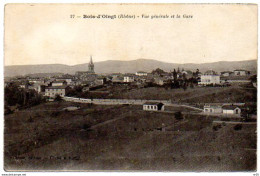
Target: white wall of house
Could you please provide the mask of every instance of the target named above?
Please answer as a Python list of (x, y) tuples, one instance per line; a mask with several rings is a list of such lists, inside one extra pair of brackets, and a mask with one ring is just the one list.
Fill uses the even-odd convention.
[(63, 82), (54, 82), (53, 81), (52, 86), (63, 86)]
[(207, 85), (211, 84), (215, 85), (216, 84), (220, 84), (220, 76), (218, 75), (201, 75), (201, 81), (197, 84), (203, 85)]
[(124, 82), (134, 82), (134, 77), (129, 76), (125, 76), (124, 78)]
[(221, 75), (227, 77), (231, 74), (227, 72), (226, 72)]
[(58, 88), (60, 89), (56, 88), (58, 89), (55, 89), (51, 88), (53, 89), (46, 88), (45, 91), (45, 96), (54, 97), (57, 95), (61, 95), (59, 96), (64, 97), (66, 93), (66, 91), (63, 87), (63, 89)]
[(222, 108), (221, 107), (217, 108), (207, 107), (205, 108), (204, 106), (204, 112), (207, 113), (222, 113)]
[(136, 72), (136, 75), (139, 76), (147, 76), (147, 73), (145, 72)]
[(58, 78), (55, 80), (60, 81), (66, 81), (69, 86), (72, 82), (72, 79), (70, 78)]
[(164, 85), (164, 79), (160, 78), (155, 78), (154, 81), (157, 85)]
[(158, 109), (157, 105), (143, 105), (143, 110), (155, 111), (159, 110)]
[(233, 110), (227, 109), (223, 109), (223, 114), (241, 114), (241, 109), (237, 108)]
[(234, 71), (234, 75), (241, 76), (246, 76), (247, 75), (246, 71), (240, 70), (236, 70), (238, 71)]

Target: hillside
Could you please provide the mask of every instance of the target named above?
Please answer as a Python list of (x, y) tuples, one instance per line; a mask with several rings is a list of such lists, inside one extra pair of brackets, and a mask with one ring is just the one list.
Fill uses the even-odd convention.
[[(176, 68), (183, 68), (186, 70), (190, 70), (194, 71), (198, 68), (200, 71), (204, 72), (207, 70), (212, 69), (218, 72), (225, 71), (232, 71), (235, 69), (243, 69), (251, 71), (256, 72), (257, 68), (257, 60), (239, 61), (234, 61), (230, 62), (224, 61), (209, 63), (198, 64), (192, 63), (186, 64), (168, 63), (155, 60), (147, 59), (136, 59), (138, 60), (126, 61), (110, 60), (99, 62), (94, 63), (95, 65), (95, 73), (113, 73), (117, 72), (126, 73), (133, 73), (137, 71), (144, 71), (151, 72), (153, 69), (160, 68), (166, 71), (170, 71)], [(76, 71), (87, 71), (88, 67), (88, 63), (82, 64), (71, 66), (60, 64), (33, 65), (6, 66), (4, 71), (5, 77), (30, 74), (41, 73), (64, 73), (75, 74)]]

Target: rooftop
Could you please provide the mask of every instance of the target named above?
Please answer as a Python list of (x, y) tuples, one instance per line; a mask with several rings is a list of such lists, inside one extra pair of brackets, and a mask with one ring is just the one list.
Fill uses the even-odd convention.
[(60, 80), (56, 81), (51, 82), (53, 83), (63, 83), (67, 81), (64, 80)]
[(225, 105), (221, 107), (223, 108), (221, 109), (231, 110), (233, 110), (240, 107), (237, 106), (231, 105)]
[(69, 86), (49, 86), (51, 87), (46, 87), (46, 89), (65, 89)]
[(157, 105), (162, 104), (163, 106), (163, 103), (159, 102), (145, 102), (144, 105)]
[(222, 107), (219, 105), (205, 105), (204, 108), (210, 108), (217, 109)]
[(248, 70), (240, 69), (236, 69), (236, 70), (233, 71), (246, 71)]
[(146, 73), (148, 72), (140, 71), (135, 72), (138, 73)]
[(204, 75), (218, 75), (217, 72), (216, 72), (212, 70), (209, 70), (205, 72)]
[(225, 77), (220, 77), (221, 80), (247, 80), (251, 77), (249, 76), (229, 76)]

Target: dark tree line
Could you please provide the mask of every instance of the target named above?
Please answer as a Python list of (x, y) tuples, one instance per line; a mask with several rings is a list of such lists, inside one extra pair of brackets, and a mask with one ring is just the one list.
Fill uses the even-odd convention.
[(166, 73), (166, 72), (159, 68), (156, 69), (151, 72), (153, 74), (161, 75), (165, 73)]
[(39, 93), (34, 90), (20, 88), (16, 85), (14, 84), (10, 84), (4, 88), (4, 96), (5, 106), (12, 106), (25, 107), (29, 107), (40, 104), (40, 103), (45, 101), (45, 99)]
[[(106, 98), (108, 97), (108, 93), (100, 93), (96, 92), (84, 91), (83, 90), (84, 87), (79, 85), (80, 86), (76, 86), (73, 88), (69, 88), (66, 94), (68, 96), (73, 97), (88, 98)], [(92, 89), (95, 90), (95, 88)], [(91, 88), (90, 90), (92, 90)]]
[(195, 87), (193, 86), (198, 84), (198, 79), (197, 79), (199, 71), (197, 68), (196, 72), (194, 72), (193, 71), (192, 76), (191, 78), (187, 78), (187, 75), (185, 73), (181, 74), (180, 73), (178, 78), (179, 69), (177, 72), (174, 68), (174, 71), (172, 72), (173, 78), (173, 80), (169, 80), (164, 86), (165, 88), (169, 88), (173, 89), (178, 88), (183, 88), (185, 91), (188, 87), (193, 88)]

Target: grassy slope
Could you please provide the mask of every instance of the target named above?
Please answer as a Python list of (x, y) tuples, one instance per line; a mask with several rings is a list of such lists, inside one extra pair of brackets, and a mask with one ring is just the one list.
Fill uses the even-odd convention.
[(222, 102), (220, 103), (227, 102), (256, 102), (256, 90), (249, 90), (243, 89), (238, 86), (233, 86), (231, 87), (197, 87), (193, 89), (189, 88), (185, 91), (182, 89), (170, 89), (166, 90), (163, 88), (158, 88), (154, 87), (139, 89), (134, 89), (130, 91), (121, 92), (112, 98), (119, 98), (140, 99), (152, 99), (167, 100), (171, 99), (174, 102), (198, 103), (217, 103)]
[[(150, 170), (197, 171), (208, 171), (212, 170), (225, 171), (251, 170), (255, 168), (255, 155), (254, 151), (245, 151), (244, 148), (255, 148), (256, 141), (255, 126), (245, 127), (244, 125), (241, 131), (234, 131), (232, 125), (226, 125), (217, 131), (213, 131), (211, 123), (212, 119), (207, 119), (203, 116), (186, 116), (186, 120), (181, 123), (175, 121), (172, 114), (165, 113), (161, 114), (157, 113), (140, 111), (141, 107), (135, 106), (93, 106), (89, 107), (85, 104), (81, 104), (82, 110), (75, 112), (36, 112), (36, 110), (53, 109), (53, 108), (60, 109), (71, 104), (66, 102), (64, 103), (51, 103), (34, 107), (32, 111), (16, 113), (5, 117), (5, 169), (93, 169), (98, 170), (102, 169), (109, 170), (114, 169), (129, 170)], [(105, 125), (92, 131), (88, 131), (82, 130), (83, 123), (93, 125), (119, 116), (126, 118)], [(174, 128), (169, 128), (170, 131), (166, 132), (157, 131), (156, 129), (162, 126), (163, 122), (167, 126), (175, 123)], [(26, 159), (19, 160), (11, 159), (12, 156), (24, 156)], [(37, 156), (42, 158), (40, 160), (34, 159), (27, 159), (31, 156)], [(27, 121), (30, 115), (34, 118), (32, 123)], [(80, 157), (80, 160), (68, 159), (68, 157)], [(67, 159), (59, 159), (58, 156), (67, 157)]]

